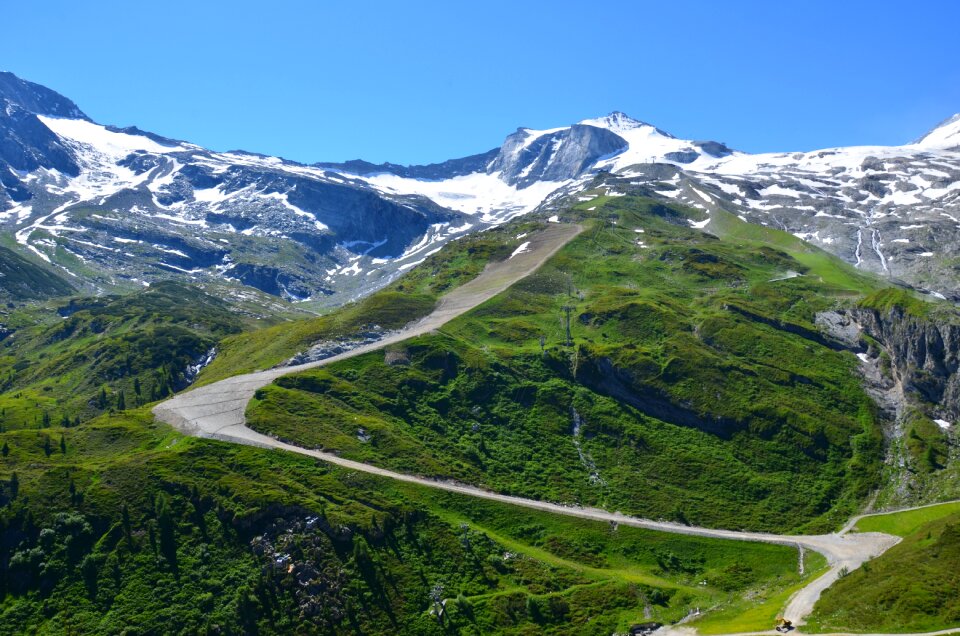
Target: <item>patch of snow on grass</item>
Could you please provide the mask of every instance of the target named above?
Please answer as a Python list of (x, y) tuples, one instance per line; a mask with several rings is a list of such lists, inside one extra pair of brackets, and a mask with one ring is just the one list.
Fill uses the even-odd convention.
[(447, 230), (448, 234), (456, 234), (464, 232), (470, 229), (474, 225), (470, 223), (465, 223), (464, 225), (456, 227), (452, 227)]
[(516, 256), (525, 252), (529, 251), (530, 242), (524, 242), (517, 248), (514, 251), (509, 258), (511, 259)]
[(424, 258), (418, 260), (404, 265), (400, 265), (397, 269), (401, 271), (404, 271), (422, 263), (426, 259)]

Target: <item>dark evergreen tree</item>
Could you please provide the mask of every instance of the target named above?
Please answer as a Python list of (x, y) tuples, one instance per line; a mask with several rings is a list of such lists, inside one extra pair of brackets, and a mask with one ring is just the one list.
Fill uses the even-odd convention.
[(8, 444), (5, 440), (4, 442), (1, 449), (0, 447), (0, 453), (3, 457), (7, 457), (9, 454), (9, 446)]
[(62, 454), (66, 454), (67, 448), (64, 435), (62, 434), (61, 434), (59, 443), (61, 452)]
[(122, 525), (124, 536), (130, 549), (133, 550), (132, 526), (128, 506), (124, 503), (121, 509)]
[(122, 411), (126, 409), (125, 398), (124, 393), (122, 390), (118, 392), (117, 398), (116, 405), (117, 410)]
[(43, 449), (47, 458), (51, 455), (53, 451), (51, 443), (49, 436), (44, 436), (44, 442)]
[(176, 574), (177, 569), (175, 526), (171, 510), (166, 496), (162, 493), (157, 495), (155, 502), (155, 511), (159, 533), (159, 544), (160, 550)]

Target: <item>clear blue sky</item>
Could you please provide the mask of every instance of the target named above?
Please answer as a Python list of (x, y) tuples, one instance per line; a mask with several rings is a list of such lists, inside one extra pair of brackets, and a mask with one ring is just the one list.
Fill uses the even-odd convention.
[(743, 151), (804, 150), (838, 145), (907, 143), (960, 108), (960, 1), (665, 1), (421, 2), (235, 1), (6, 2), (0, 15), (0, 67), (68, 95), (97, 122), (139, 127), (220, 150), (239, 148), (305, 161), (364, 159), (405, 163), (431, 162), (488, 150), (519, 126), (549, 128), (620, 110), (685, 138), (721, 140)]

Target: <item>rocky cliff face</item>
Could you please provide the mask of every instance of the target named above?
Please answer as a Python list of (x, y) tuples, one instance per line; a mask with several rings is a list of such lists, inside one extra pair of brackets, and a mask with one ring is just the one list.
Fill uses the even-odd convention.
[(0, 72), (0, 98), (19, 105), (28, 112), (50, 116), (88, 120), (89, 119), (77, 106), (74, 102), (50, 89), (38, 84), (24, 80), (9, 72)]
[(865, 387), (885, 416), (888, 447), (888, 486), (881, 491), (875, 501), (878, 509), (939, 501), (960, 497), (960, 426), (960, 325), (949, 319), (932, 319), (912, 314), (900, 305), (882, 309), (862, 307), (841, 311), (824, 312), (817, 317), (818, 324), (835, 339), (843, 341), (858, 355)]
[(929, 415), (952, 422), (960, 417), (960, 325), (911, 315), (901, 307), (895, 306), (885, 310), (861, 307), (840, 312), (826, 312), (818, 316), (818, 323), (835, 338), (842, 340), (854, 350), (860, 351), (862, 361), (882, 361), (883, 371), (899, 392), (904, 403), (915, 403), (929, 411)]

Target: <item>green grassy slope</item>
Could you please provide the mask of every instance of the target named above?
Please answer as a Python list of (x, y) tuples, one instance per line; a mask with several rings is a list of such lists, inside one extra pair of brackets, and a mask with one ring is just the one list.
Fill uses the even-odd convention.
[[(412, 634), (490, 633), (608, 634), (648, 617), (665, 622), (679, 619), (693, 607), (727, 606), (749, 593), (772, 597), (798, 583), (796, 551), (786, 547), (682, 537), (550, 515), (413, 487), (339, 469), (291, 454), (181, 437), (151, 422), (145, 410), (104, 416), (73, 429), (21, 430), (0, 434), (0, 522), (0, 634), (43, 633), (115, 634), (136, 626), (137, 633), (391, 633)], [(446, 605), (442, 622), (431, 614), (434, 598)]]
[(810, 628), (815, 631), (925, 632), (960, 627), (960, 511), (954, 503), (914, 511), (866, 518), (857, 523), (858, 530), (891, 532), (904, 537), (903, 541), (878, 558), (843, 577), (823, 594), (810, 620)]
[(67, 295), (75, 292), (73, 286), (61, 277), (49, 270), (26, 259), (5, 246), (0, 245), (0, 300), (21, 302), (25, 300), (32, 300)]
[[(334, 449), (346, 456), (410, 472), (456, 478), (524, 496), (597, 505), (651, 517), (738, 528), (823, 530), (837, 526), (875, 484), (882, 445), (869, 402), (853, 372), (855, 357), (827, 346), (813, 325), (814, 313), (871, 291), (873, 283), (840, 262), (786, 234), (753, 226), (734, 232), (735, 218), (725, 220), (735, 238), (721, 240), (688, 227), (688, 211), (633, 197), (603, 198), (582, 204), (577, 212), (593, 227), (561, 251), (536, 274), (435, 333), (396, 347), (388, 358), (377, 352), (279, 381), (258, 393), (247, 414), (250, 426), (308, 446)], [(564, 346), (563, 306), (571, 306), (574, 346)], [(804, 275), (782, 279), (790, 270)]]
[(36, 428), (90, 418), (103, 411), (119, 407), (121, 393), (126, 408), (164, 397), (185, 385), (185, 369), (213, 348), (224, 335), (240, 332), (258, 321), (243, 311), (192, 286), (175, 283), (159, 283), (145, 290), (121, 296), (84, 297), (14, 310), (5, 315), (5, 324), (14, 331), (0, 342), (0, 429)]
[(955, 514), (960, 513), (960, 502), (952, 502), (895, 513), (873, 515), (862, 518), (857, 523), (854, 529), (860, 532), (881, 532), (902, 537), (906, 537), (918, 532), (925, 526), (933, 522)]

